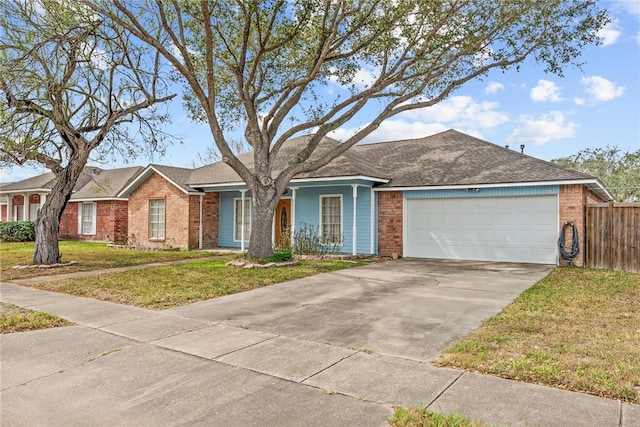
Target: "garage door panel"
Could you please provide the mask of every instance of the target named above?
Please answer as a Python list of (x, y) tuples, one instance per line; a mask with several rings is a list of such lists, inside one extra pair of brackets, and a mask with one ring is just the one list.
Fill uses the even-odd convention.
[(407, 199), (405, 255), (411, 257), (546, 263), (556, 263), (557, 217), (557, 196), (529, 196), (524, 197), (470, 198), (446, 199)]

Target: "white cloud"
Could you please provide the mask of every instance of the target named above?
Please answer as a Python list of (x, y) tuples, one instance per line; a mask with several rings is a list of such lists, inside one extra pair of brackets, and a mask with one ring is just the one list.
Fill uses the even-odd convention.
[(609, 46), (615, 44), (621, 35), (622, 34), (618, 20), (614, 19), (600, 30), (597, 35), (602, 41), (602, 46), (604, 47)]
[(560, 88), (553, 82), (548, 80), (540, 79), (538, 82), (537, 86), (533, 87), (530, 92), (531, 99), (535, 102), (559, 102), (563, 100), (560, 94)]
[(574, 137), (578, 126), (575, 122), (566, 121), (564, 114), (560, 111), (552, 111), (539, 117), (535, 117), (528, 115), (522, 115), (519, 119), (521, 126), (515, 129), (511, 136), (506, 140), (510, 143), (525, 143), (529, 142), (537, 145), (541, 145), (551, 141), (564, 139)]
[(574, 99), (574, 103), (577, 105), (583, 105), (587, 102), (583, 99), (585, 98), (578, 97), (575, 97)]
[(608, 101), (616, 98), (622, 96), (626, 88), (623, 86), (617, 86), (612, 82), (600, 76), (592, 76), (588, 77), (582, 77), (581, 82), (585, 87), (585, 91), (597, 101)]
[[(440, 123), (427, 123), (415, 121), (411, 122), (401, 119), (394, 120), (390, 119), (383, 122), (376, 131), (366, 137), (363, 141), (367, 143), (376, 142), (409, 139), (425, 137), (431, 135), (447, 130), (449, 127)], [(340, 128), (329, 134), (330, 137), (343, 141), (352, 136), (364, 126), (355, 128)]]
[(494, 94), (498, 92), (499, 90), (503, 90), (504, 89), (504, 85), (503, 84), (498, 82), (492, 81), (487, 86), (484, 91), (485, 94)]
[(437, 122), (444, 123), (451, 127), (458, 129), (466, 128), (475, 129), (490, 129), (508, 121), (509, 118), (507, 114), (497, 110), (499, 104), (495, 102), (478, 102), (469, 96), (454, 96), (431, 107), (409, 111), (401, 114), (401, 116), (432, 123)]
[(618, 0), (615, 2), (616, 6), (620, 7), (628, 13), (637, 17), (640, 17), (640, 3), (636, 0)]

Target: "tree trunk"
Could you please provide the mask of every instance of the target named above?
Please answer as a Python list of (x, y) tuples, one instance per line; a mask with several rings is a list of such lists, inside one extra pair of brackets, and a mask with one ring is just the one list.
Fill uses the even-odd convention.
[(61, 255), (59, 249), (58, 240), (60, 221), (78, 179), (82, 173), (88, 157), (85, 156), (81, 158), (74, 157), (70, 160), (68, 166), (56, 173), (56, 178), (52, 190), (42, 208), (37, 221), (35, 229), (35, 250), (33, 258), (33, 264), (37, 265), (46, 264), (53, 264), (61, 262)]
[(258, 259), (267, 258), (273, 255), (272, 235), (273, 231), (273, 221), (275, 208), (280, 198), (278, 193), (272, 185), (266, 188), (258, 185), (258, 189), (252, 191), (253, 207), (253, 212), (251, 228), (251, 233), (248, 252), (248, 256), (253, 259)]

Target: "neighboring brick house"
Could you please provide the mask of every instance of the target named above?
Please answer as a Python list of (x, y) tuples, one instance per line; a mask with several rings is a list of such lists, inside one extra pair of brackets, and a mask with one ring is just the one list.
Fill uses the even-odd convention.
[[(86, 167), (78, 182), (61, 218), (59, 236), (64, 239), (111, 241), (117, 240), (128, 235), (128, 213), (127, 200), (116, 195), (143, 169), (139, 167), (133, 167), (105, 170), (95, 167)], [(46, 173), (19, 182), (3, 185), (0, 189), (0, 195), (5, 197), (2, 220), (7, 222), (6, 211), (11, 213), (10, 221), (25, 220), (36, 220), (40, 210), (53, 186), (54, 173)]]

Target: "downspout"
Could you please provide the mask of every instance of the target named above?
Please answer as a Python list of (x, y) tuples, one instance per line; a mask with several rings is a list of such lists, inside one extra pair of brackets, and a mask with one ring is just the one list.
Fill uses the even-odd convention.
[(11, 194), (7, 196), (7, 222), (13, 222), (13, 195)]
[(203, 202), (204, 194), (200, 194), (199, 207), (199, 244), (198, 246), (200, 250), (203, 249)]
[(353, 197), (353, 214), (352, 237), (352, 255), (356, 256), (357, 250), (357, 192), (358, 184), (352, 184), (353, 192), (352, 191)]

